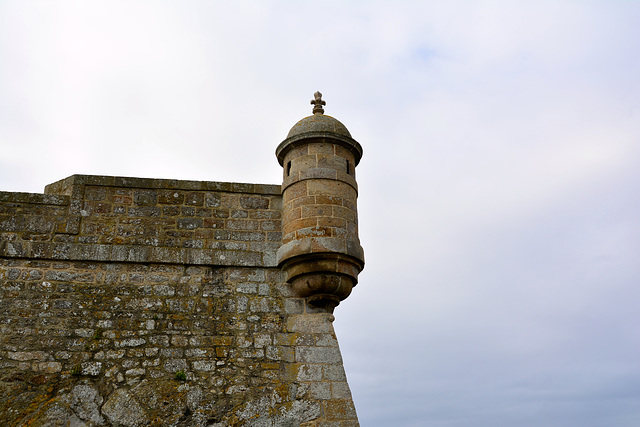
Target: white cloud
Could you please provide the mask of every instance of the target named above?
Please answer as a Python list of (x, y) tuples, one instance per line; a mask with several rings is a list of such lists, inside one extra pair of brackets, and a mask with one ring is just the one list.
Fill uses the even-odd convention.
[(366, 151), (359, 167), (361, 236), (368, 263), (352, 296), (338, 308), (336, 323), (362, 425), (458, 426), (507, 425), (637, 425), (638, 409), (625, 403), (638, 398), (638, 390), (623, 379), (639, 377), (632, 358), (638, 352), (635, 312), (639, 223), (638, 189), (640, 69), (640, 7), (635, 2), (513, 1), (390, 2), (136, 2), (3, 2), (0, 11), (0, 190), (40, 191), (44, 185), (75, 173), (277, 183), (281, 173), (273, 152), (295, 122), (312, 111), (309, 101), (315, 89), (325, 93), (327, 113), (343, 121)]

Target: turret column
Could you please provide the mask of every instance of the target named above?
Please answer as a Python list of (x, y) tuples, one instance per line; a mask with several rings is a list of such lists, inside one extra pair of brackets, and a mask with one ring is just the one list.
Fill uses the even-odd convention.
[(277, 254), (278, 262), (287, 275), (287, 280), (299, 296), (306, 298), (310, 305), (331, 312), (340, 301), (346, 298), (357, 283), (357, 276), (364, 266), (364, 254), (358, 238), (357, 213), (357, 183), (355, 177), (355, 169), (362, 156), (362, 149), (359, 143), (353, 139), (344, 125), (332, 117), (324, 115), (322, 95), (317, 91), (313, 103), (313, 115), (300, 120), (291, 130), (286, 138), (277, 148), (276, 155), (284, 170), (282, 189), (283, 199), (283, 232), (282, 245)]

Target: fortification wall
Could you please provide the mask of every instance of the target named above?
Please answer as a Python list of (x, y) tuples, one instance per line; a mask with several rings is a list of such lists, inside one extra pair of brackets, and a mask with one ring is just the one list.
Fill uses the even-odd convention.
[(46, 194), (11, 193), (0, 192), (0, 256), (45, 259), (85, 260), (89, 261), (185, 263), (197, 265), (234, 265), (275, 266), (275, 251), (280, 247), (282, 206), (279, 186), (267, 185), (75, 175), (46, 187)]
[(48, 186), (45, 194), (0, 193), (0, 424), (11, 426), (71, 425), (76, 426), (172, 426), (279, 426), (283, 425), (354, 426), (357, 420), (330, 314), (319, 312), (293, 293), (276, 264), (276, 252), (281, 244), (282, 199), (279, 186), (90, 176), (74, 176)]

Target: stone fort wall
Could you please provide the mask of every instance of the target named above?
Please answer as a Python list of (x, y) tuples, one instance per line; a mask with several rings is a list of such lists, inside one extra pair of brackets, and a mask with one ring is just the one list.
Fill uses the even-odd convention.
[(280, 186), (76, 175), (48, 186), (44, 194), (0, 193), (0, 424), (10, 426), (295, 426), (355, 426), (357, 419), (332, 323), (333, 315), (294, 292), (278, 263), (277, 252), (282, 244), (282, 199)]

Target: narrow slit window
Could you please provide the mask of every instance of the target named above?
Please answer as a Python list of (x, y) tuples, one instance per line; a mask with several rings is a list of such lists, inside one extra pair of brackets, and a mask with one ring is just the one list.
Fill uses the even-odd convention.
[(290, 175), (291, 167), (291, 161), (288, 161), (286, 169), (286, 176), (289, 176)]

